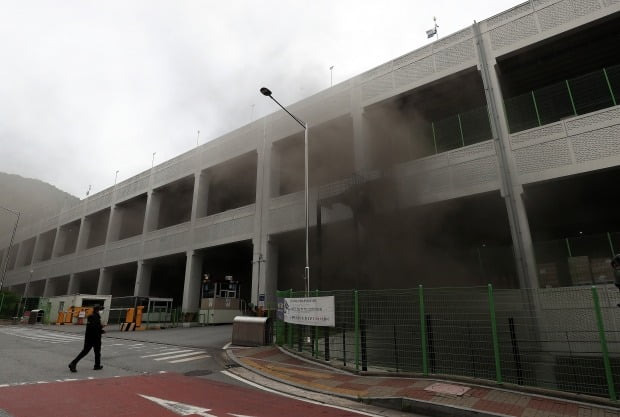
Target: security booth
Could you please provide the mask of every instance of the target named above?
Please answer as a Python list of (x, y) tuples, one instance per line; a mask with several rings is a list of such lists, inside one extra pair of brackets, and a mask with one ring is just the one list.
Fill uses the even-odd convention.
[(143, 328), (154, 328), (165, 327), (172, 323), (172, 310), (173, 298), (168, 298), (148, 297), (148, 301), (143, 311), (141, 319)]
[(102, 324), (108, 324), (109, 310), (111, 303), (111, 295), (72, 294), (70, 295), (51, 297), (48, 300), (50, 307), (50, 319), (59, 325), (86, 324), (86, 317), (92, 313), (94, 306), (100, 306), (104, 309), (100, 312)]
[(126, 297), (116, 297), (112, 299), (111, 303), (109, 324), (119, 324), (121, 331), (130, 330), (144, 330), (148, 328), (162, 328), (171, 326), (173, 322), (172, 312), (173, 298), (145, 297), (130, 296)]
[(108, 324), (110, 325), (121, 324), (128, 321), (128, 313), (132, 308), (134, 311), (139, 307), (146, 307), (148, 303), (148, 297), (127, 296), (125, 297), (114, 297), (111, 301), (111, 306), (109, 310), (109, 319)]
[(217, 281), (211, 280), (208, 274), (204, 274), (201, 290), (201, 301), (199, 315), (199, 322), (202, 324), (217, 324), (232, 323), (236, 316), (240, 316), (244, 314), (245, 306), (245, 302), (240, 296), (240, 292), (241, 288), (239, 282), (234, 280), (232, 276), (226, 276), (223, 281)]

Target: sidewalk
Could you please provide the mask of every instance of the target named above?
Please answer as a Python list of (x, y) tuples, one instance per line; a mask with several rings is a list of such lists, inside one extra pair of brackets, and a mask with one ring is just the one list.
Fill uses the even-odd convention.
[(599, 405), (470, 384), (446, 382), (437, 380), (391, 377), (363, 376), (350, 373), (299, 357), (273, 346), (242, 349), (229, 349), (229, 356), (241, 366), (268, 378), (304, 389), (363, 402), (379, 406), (437, 416), (509, 416), (532, 417), (620, 417), (620, 410), (616, 407)]

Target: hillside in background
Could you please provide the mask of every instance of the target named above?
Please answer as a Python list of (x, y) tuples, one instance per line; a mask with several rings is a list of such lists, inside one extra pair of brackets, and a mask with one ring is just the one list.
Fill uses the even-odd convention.
[[(79, 199), (49, 184), (39, 180), (22, 177), (18, 175), (8, 174), (0, 172), (0, 206), (22, 213), (22, 219), (20, 219), (20, 224), (30, 222), (34, 219), (51, 216), (59, 212), (65, 204), (70, 205), (77, 203)], [(17, 217), (0, 208), (0, 237), (4, 236), (12, 232)]]

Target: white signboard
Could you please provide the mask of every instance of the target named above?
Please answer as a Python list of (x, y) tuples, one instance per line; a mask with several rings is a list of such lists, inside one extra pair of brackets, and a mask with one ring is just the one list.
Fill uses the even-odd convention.
[(326, 296), (324, 297), (290, 298), (284, 298), (284, 321), (288, 323), (313, 326), (335, 327), (335, 305), (334, 296)]

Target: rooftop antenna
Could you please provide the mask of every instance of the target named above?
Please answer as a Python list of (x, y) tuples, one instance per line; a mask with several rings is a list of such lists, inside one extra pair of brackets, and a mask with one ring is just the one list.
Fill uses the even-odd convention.
[(88, 197), (91, 189), (91, 185), (89, 183), (88, 189), (86, 193), (86, 197)]
[(198, 129), (197, 133), (197, 137), (196, 146), (198, 146), (199, 142), (200, 129), (199, 131)]
[(334, 86), (333, 85), (333, 70), (334, 66), (333, 65), (329, 67), (330, 71), (330, 87)]

